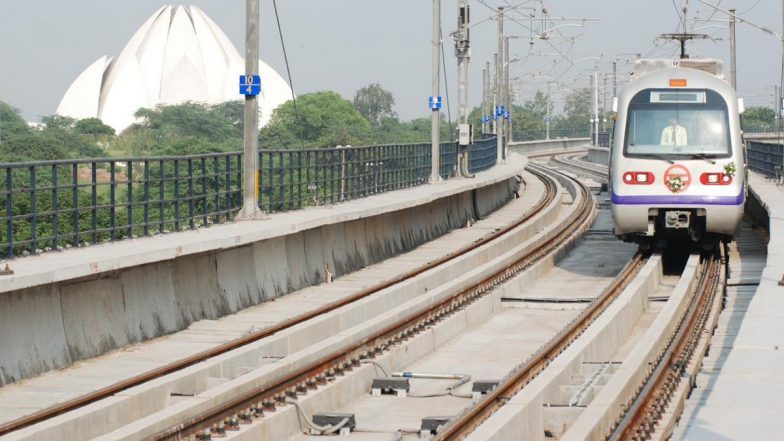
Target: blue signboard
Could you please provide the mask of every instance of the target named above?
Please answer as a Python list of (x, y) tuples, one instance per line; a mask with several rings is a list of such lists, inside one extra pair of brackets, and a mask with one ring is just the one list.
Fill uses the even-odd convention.
[(261, 94), (261, 81), (259, 75), (241, 75), (239, 82), (239, 91), (240, 95), (253, 96)]
[(496, 106), (496, 116), (504, 116), (505, 112), (505, 107), (501, 105), (502, 106)]
[(441, 108), (441, 97), (439, 96), (435, 98), (434, 100), (432, 96), (427, 98), (427, 106), (430, 107), (430, 110), (437, 110)]

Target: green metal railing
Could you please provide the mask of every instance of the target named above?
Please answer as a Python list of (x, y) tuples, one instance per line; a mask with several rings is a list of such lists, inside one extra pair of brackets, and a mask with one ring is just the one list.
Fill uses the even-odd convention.
[(749, 169), (779, 181), (784, 180), (784, 174), (783, 170), (784, 164), (784, 146), (776, 141), (746, 140), (747, 147), (748, 163)]
[[(242, 152), (230, 152), (185, 156), (83, 159), (0, 164), (2, 187), (0, 194), (0, 248), (7, 258), (22, 255), (123, 239), (198, 228), (232, 220), (242, 205)], [(427, 143), (338, 148), (261, 150), (259, 154), (259, 205), (265, 212), (276, 212), (338, 202), (420, 185), (428, 181), (431, 164), (431, 145)], [(440, 173), (445, 179), (455, 174), (457, 161), (457, 145), (453, 141), (441, 144)], [(483, 146), (491, 141), (479, 141), (470, 152), (469, 167), (477, 171), (492, 167), (496, 160)]]
[[(583, 127), (551, 127), (549, 133), (550, 139), (563, 138), (586, 138), (591, 136), (591, 127), (587, 125)], [(513, 132), (513, 140), (516, 142), (521, 142), (538, 140), (542, 140), (546, 139), (547, 131), (546, 129), (534, 129), (532, 130), (517, 130)]]

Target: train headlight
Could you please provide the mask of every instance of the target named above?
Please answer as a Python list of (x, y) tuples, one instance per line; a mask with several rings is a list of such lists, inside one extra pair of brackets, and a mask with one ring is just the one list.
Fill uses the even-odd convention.
[(628, 172), (624, 173), (623, 178), (624, 183), (631, 185), (649, 185), (653, 183), (654, 179), (654, 175), (649, 172), (639, 172), (636, 171), (632, 172)]
[(733, 180), (732, 176), (725, 173), (703, 173), (700, 177), (700, 182), (704, 185), (727, 185), (731, 184)]

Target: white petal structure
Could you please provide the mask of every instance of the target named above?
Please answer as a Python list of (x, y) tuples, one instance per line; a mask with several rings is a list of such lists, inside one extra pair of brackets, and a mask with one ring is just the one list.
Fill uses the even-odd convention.
[[(135, 122), (134, 113), (140, 108), (152, 108), (160, 104), (177, 104), (190, 101), (212, 104), (243, 98), (239, 95), (239, 77), (244, 74), (244, 59), (222, 31), (204, 12), (194, 6), (164, 6), (151, 16), (133, 36), (116, 59), (106, 56), (100, 58), (81, 73), (66, 92), (57, 109), (57, 114), (78, 118), (97, 117), (120, 132)], [(260, 125), (266, 125), (273, 110), (291, 97), (291, 89), (284, 79), (267, 64), (259, 60), (259, 73), (262, 79), (262, 94), (259, 98), (260, 110)]]

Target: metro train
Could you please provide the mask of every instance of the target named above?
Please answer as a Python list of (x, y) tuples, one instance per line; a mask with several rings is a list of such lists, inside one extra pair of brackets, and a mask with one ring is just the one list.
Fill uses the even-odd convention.
[(635, 64), (633, 78), (613, 102), (617, 117), (610, 155), (610, 171), (609, 188), (615, 235), (626, 242), (638, 242), (643, 249), (662, 241), (682, 240), (701, 243), (705, 246), (732, 239), (741, 222), (747, 192), (745, 174), (745, 154), (741, 137), (740, 115), (743, 111), (743, 101), (737, 98), (734, 90), (722, 77), (720, 60), (638, 60)]

